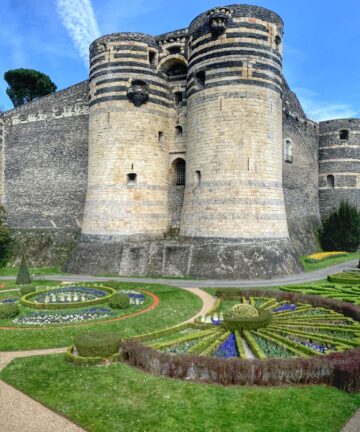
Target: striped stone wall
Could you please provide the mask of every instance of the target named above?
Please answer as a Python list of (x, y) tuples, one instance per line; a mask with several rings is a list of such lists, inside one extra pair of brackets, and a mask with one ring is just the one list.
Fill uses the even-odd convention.
[[(184, 103), (175, 103), (175, 92), (185, 91), (186, 77), (168, 74), (171, 65), (183, 61), (184, 38), (179, 33), (175, 39), (163, 37), (156, 38), (142, 34), (126, 33), (102, 37), (91, 45), (90, 96), (89, 180), (83, 228), (83, 235), (98, 235), (118, 238), (122, 237), (143, 238), (161, 238), (169, 229), (168, 189), (170, 164), (169, 151), (185, 152), (185, 142), (183, 137), (179, 138), (176, 132), (176, 125), (183, 123), (184, 113)], [(137, 106), (128, 95), (139, 79), (145, 87), (148, 99)], [(167, 47), (181, 46), (179, 54), (170, 54)], [(130, 175), (136, 175), (136, 180), (129, 181)]]
[(319, 186), (320, 212), (323, 217), (327, 215), (337, 208), (342, 200), (346, 200), (360, 208), (360, 119), (343, 119), (321, 122), (320, 125), (319, 158)]
[[(187, 147), (187, 180), (181, 228), (181, 235), (191, 237), (240, 238), (287, 238), (288, 234), (282, 185), (282, 62), (281, 51), (283, 23), (277, 15), (263, 8), (247, 6), (230, 6), (202, 14), (191, 23), (189, 30), (189, 48)], [(227, 13), (227, 30), (222, 35), (214, 35), (210, 20), (214, 13), (221, 17)]]

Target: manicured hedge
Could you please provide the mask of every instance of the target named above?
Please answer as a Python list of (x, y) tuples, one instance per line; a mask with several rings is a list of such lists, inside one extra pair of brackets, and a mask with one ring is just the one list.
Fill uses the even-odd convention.
[(113, 332), (90, 331), (82, 333), (75, 337), (74, 344), (78, 353), (82, 357), (109, 357), (116, 353), (118, 353), (120, 348), (120, 336)]
[(240, 330), (238, 331), (245, 330), (255, 330), (255, 329), (267, 327), (270, 323), (272, 319), (272, 314), (268, 311), (258, 308), (259, 316), (252, 318), (236, 318), (226, 314), (224, 314), (224, 322), (220, 325), (230, 331)]
[(0, 319), (6, 319), (14, 317), (19, 313), (19, 309), (17, 304), (15, 303), (0, 303)]
[(36, 291), (36, 287), (29, 285), (22, 285), (20, 288), (20, 292), (21, 296), (24, 296), (30, 293), (34, 293)]
[[(51, 293), (52, 290), (60, 288), (60, 287), (54, 287), (50, 290), (47, 290), (32, 292), (24, 296), (20, 299), (21, 304), (27, 307), (34, 309), (44, 309), (48, 310), (63, 309), (68, 309), (81, 308), (93, 305), (98, 304), (106, 303), (112, 296), (116, 292), (113, 288), (103, 286), (99, 287), (95, 287), (103, 291), (109, 293), (106, 296), (92, 300), (82, 302), (62, 303), (36, 303), (30, 300), (34, 297), (45, 292)], [(66, 287), (61, 287), (62, 288)]]
[(181, 379), (200, 381), (225, 385), (269, 385), (273, 386), (284, 385), (307, 385), (322, 384), (331, 385), (348, 392), (360, 392), (360, 349), (331, 354), (326, 356), (315, 356), (307, 358), (298, 357), (287, 359), (248, 360), (238, 359), (223, 359), (212, 357), (170, 354), (152, 349), (132, 340), (122, 341), (121, 350), (121, 358), (129, 364), (150, 373)]
[(120, 292), (115, 292), (111, 297), (109, 301), (109, 304), (111, 308), (118, 309), (124, 309), (129, 307), (130, 301), (129, 296), (125, 294)]
[(329, 275), (328, 278), (329, 281), (335, 283), (347, 284), (354, 285), (360, 285), (360, 271), (359, 273), (351, 272), (344, 272), (342, 273), (338, 273), (333, 275)]
[(69, 347), (71, 348), (68, 348), (65, 354), (65, 360), (77, 366), (94, 366), (100, 364), (105, 363), (109, 361), (112, 362), (119, 361), (120, 357), (119, 353), (114, 354), (111, 356), (107, 358), (99, 357), (84, 357), (77, 355), (74, 354), (74, 347)]

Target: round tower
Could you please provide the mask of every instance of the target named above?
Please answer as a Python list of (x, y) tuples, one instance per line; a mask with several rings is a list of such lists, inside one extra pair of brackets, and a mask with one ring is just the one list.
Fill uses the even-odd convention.
[(116, 239), (123, 238), (152, 239), (161, 238), (168, 229), (168, 154), (166, 141), (167, 113), (169, 102), (167, 82), (156, 71), (159, 56), (157, 43), (154, 37), (136, 33), (116, 33), (96, 39), (90, 47), (90, 104), (89, 137), (89, 164), (88, 189), (82, 231), (83, 236), (104, 236)]
[(197, 17), (189, 27), (188, 55), (189, 65), (187, 95), (188, 101), (187, 124), (187, 178), (180, 234), (190, 237), (253, 239), (287, 239), (288, 235), (282, 185), (282, 46), (283, 22), (277, 14), (261, 7), (237, 5), (213, 9)]
[(341, 201), (346, 201), (360, 208), (360, 162), (359, 158), (360, 150), (360, 119), (342, 119), (320, 122), (319, 161), (319, 187), (320, 209), (321, 216), (325, 217), (338, 208)]

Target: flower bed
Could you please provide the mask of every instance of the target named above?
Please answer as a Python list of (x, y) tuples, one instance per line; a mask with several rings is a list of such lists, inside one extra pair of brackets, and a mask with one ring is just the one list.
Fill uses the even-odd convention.
[(76, 311), (60, 313), (50, 313), (41, 311), (39, 312), (33, 312), (27, 315), (21, 316), (13, 320), (13, 323), (22, 325), (45, 326), (57, 324), (71, 324), (83, 322), (85, 321), (102, 319), (112, 317), (115, 313), (108, 308), (93, 307), (82, 311)]
[(20, 299), (22, 305), (34, 309), (61, 309), (78, 308), (107, 302), (116, 291), (113, 289), (108, 287), (102, 286), (95, 288), (83, 286), (61, 286), (59, 287), (54, 287), (49, 290), (37, 291), (27, 294)]
[(305, 256), (305, 261), (309, 263), (315, 263), (323, 261), (328, 259), (335, 258), (342, 256), (348, 255), (348, 252), (337, 251), (333, 252), (321, 252), (310, 255), (306, 257)]
[[(292, 293), (237, 290), (218, 290), (218, 295), (224, 301), (231, 299), (258, 305), (265, 310), (271, 311), (273, 319), (270, 325), (264, 329), (229, 332), (222, 327), (221, 321), (225, 314), (217, 313), (217, 319), (206, 317), (196, 324), (187, 326), (193, 330), (188, 334), (184, 334), (185, 327), (174, 328), (139, 337), (143, 344), (131, 340), (122, 342), (122, 355), (124, 360), (149, 372), (179, 378), (200, 380), (225, 384), (256, 384), (263, 385), (294, 384), (329, 384), (348, 391), (358, 391), (360, 387), (360, 347), (360, 308), (343, 302), (311, 296), (306, 296)], [(258, 360), (232, 358), (245, 356), (244, 344), (250, 349)], [(191, 342), (190, 349), (182, 351), (182, 346)], [(173, 352), (184, 352), (188, 354), (177, 355)]]

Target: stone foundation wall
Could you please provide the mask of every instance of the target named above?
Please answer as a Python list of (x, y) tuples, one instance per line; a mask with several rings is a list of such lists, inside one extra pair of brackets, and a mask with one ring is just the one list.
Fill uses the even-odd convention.
[(94, 269), (99, 273), (116, 273), (120, 275), (153, 276), (188, 276), (198, 278), (229, 279), (247, 279), (268, 278), (300, 272), (301, 266), (295, 250), (289, 242), (280, 240), (268, 241), (257, 240), (249, 241), (233, 241), (217, 239), (210, 240), (194, 239), (184, 239), (176, 241), (159, 241), (140, 243), (128, 243), (90, 236), (82, 239), (76, 248), (72, 257), (65, 267), (67, 271), (77, 273), (94, 273)]

